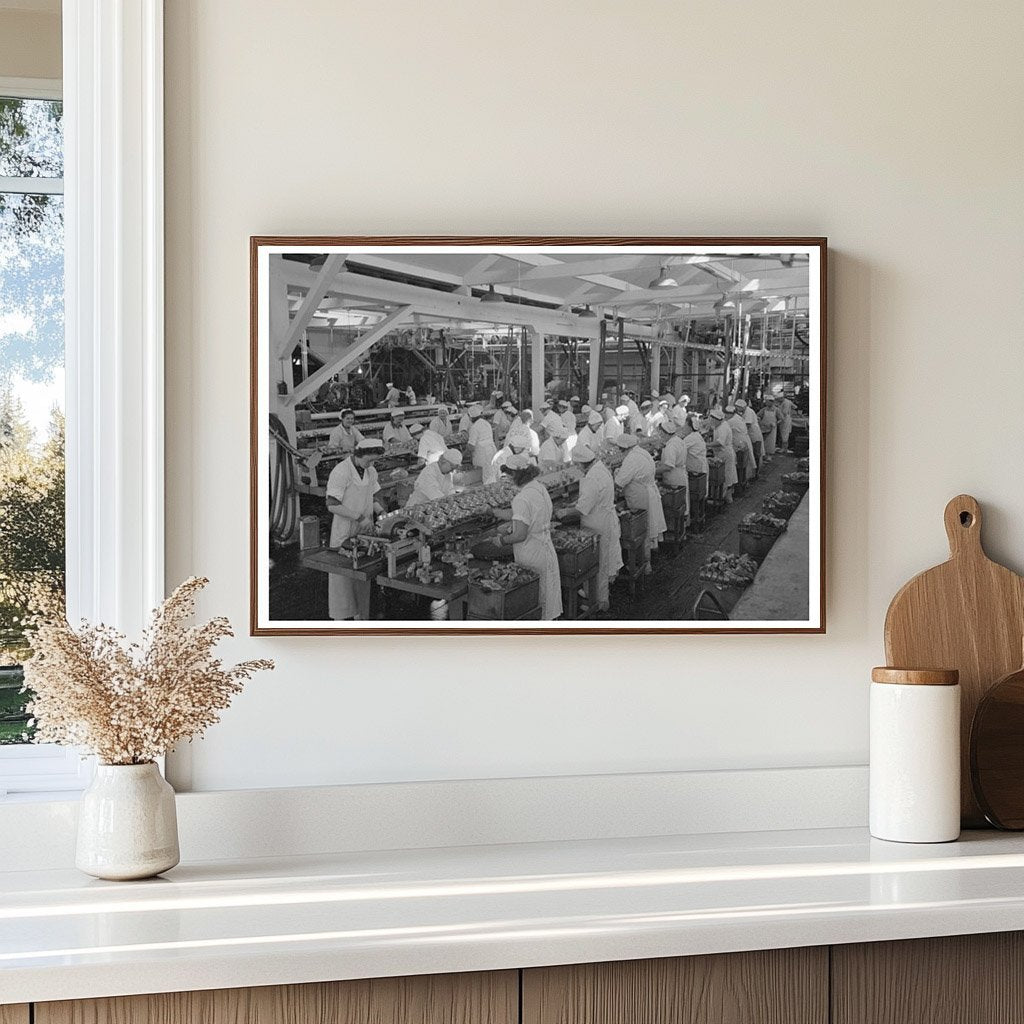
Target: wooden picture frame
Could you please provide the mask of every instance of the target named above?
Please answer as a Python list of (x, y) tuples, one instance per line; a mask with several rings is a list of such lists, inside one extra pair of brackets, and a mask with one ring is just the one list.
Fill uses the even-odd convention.
[[(615, 634), (823, 634), (826, 629), (826, 586), (827, 240), (823, 237), (274, 236), (250, 238), (250, 633), (255, 636)], [(489, 311), (481, 347), (505, 350), (505, 382), (515, 379), (526, 400), (526, 372), (508, 372), (513, 332), (522, 327), (519, 354), (531, 347), (530, 397), (543, 393), (547, 337), (573, 338), (572, 353), (586, 341), (589, 380), (605, 392), (608, 323), (617, 330), (615, 402), (625, 386), (623, 336), (632, 335), (649, 383), (659, 379), (665, 346), (691, 353), (698, 368), (691, 379), (699, 384), (701, 359), (722, 377), (721, 391), (707, 390), (718, 411), (745, 393), (754, 404), (793, 398), (799, 402), (790, 422), (800, 421), (799, 401), (806, 400), (807, 490), (800, 505), (801, 527), (785, 532), (788, 553), (798, 563), (807, 549), (806, 617), (757, 619), (647, 618), (567, 620), (352, 620), (291, 618), (291, 605), (286, 618), (275, 617), (271, 604), (271, 522), (287, 529), (324, 488), (299, 434), (327, 434), (327, 427), (302, 431), (278, 419), (271, 439), (271, 410), (304, 405), (302, 423), (328, 412), (308, 413), (310, 396), (339, 360), (331, 356), (315, 371), (310, 332), (339, 330), (317, 352), (342, 350), (352, 361), (370, 352), (366, 367), (375, 375), (373, 347), (406, 318), (415, 316), (412, 346), (436, 336), (440, 321), (472, 326), (484, 305), (501, 303), (510, 325), (508, 342), (496, 342), (497, 313)], [(275, 485), (272, 475), (290, 472), (307, 477), (301, 497)], [(788, 380), (773, 349), (783, 330), (791, 330)], [(510, 272), (486, 268), (511, 264), (526, 268), (494, 298), (483, 297)], [(697, 337), (721, 336), (720, 349), (683, 340), (682, 324), (687, 321)], [(601, 273), (604, 267), (629, 267), (633, 282)], [(278, 548), (309, 572), (317, 553), (298, 556)], [(284, 519), (272, 518), (271, 495), (283, 493), (274, 510), (292, 509)], [(296, 602), (305, 601), (313, 587), (295, 584)], [(704, 323), (715, 292), (722, 294), (711, 306), (717, 328)], [(609, 314), (608, 310), (648, 311), (644, 317)], [(770, 596), (761, 595), (747, 606), (771, 607)], [(645, 287), (640, 280), (653, 267), (658, 276)], [(772, 564), (782, 572), (788, 567), (780, 554)], [(569, 381), (579, 369), (569, 356)], [(586, 394), (583, 404), (596, 404), (598, 394)], [(559, 275), (559, 263), (579, 272)], [(646, 358), (640, 333), (650, 341)], [(358, 319), (371, 326), (361, 335)], [(649, 309), (662, 311), (652, 322)], [(806, 284), (797, 271), (806, 266)]]

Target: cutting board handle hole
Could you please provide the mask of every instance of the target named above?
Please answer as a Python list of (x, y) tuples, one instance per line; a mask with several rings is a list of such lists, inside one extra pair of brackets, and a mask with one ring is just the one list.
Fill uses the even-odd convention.
[(959, 514), (959, 520), (962, 526), (969, 528), (973, 522), (973, 515), (968, 511), (961, 511)]

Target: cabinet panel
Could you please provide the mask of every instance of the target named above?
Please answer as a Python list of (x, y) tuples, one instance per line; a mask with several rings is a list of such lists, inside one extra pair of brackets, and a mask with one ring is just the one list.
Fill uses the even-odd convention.
[(832, 950), (832, 1004), (834, 1024), (962, 1024), (1010, 1024), (1024, 1020), (1024, 933), (996, 933), (988, 934), (834, 946)]
[(0, 1006), (0, 1024), (29, 1024), (30, 1017), (28, 1004), (20, 1004), (18, 1005), (12, 1005)]
[(35, 1004), (35, 1024), (518, 1024), (518, 979), (516, 971), (495, 972), (443, 975), (136, 996)]
[(828, 950), (820, 947), (542, 968), (523, 971), (523, 1024), (826, 1024), (828, 1017)]

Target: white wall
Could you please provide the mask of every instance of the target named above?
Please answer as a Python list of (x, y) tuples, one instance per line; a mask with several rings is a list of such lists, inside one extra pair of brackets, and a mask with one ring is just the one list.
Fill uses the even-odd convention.
[(618, 0), (489, 2), (168, 0), (168, 581), (200, 571), (214, 580), (204, 610), (226, 613), (245, 631), (248, 581), (247, 238), (262, 233), (828, 234), (831, 244), (829, 439), (829, 630), (825, 637), (238, 639), (231, 656), (274, 656), (278, 670), (253, 684), (191, 757), (196, 789), (532, 774), (861, 763), (865, 760), (868, 669), (882, 658), (881, 628), (888, 597), (911, 573), (945, 558), (942, 506), (964, 489), (984, 502), (990, 554), (1024, 570), (1024, 480), (1017, 466), (1024, 432), (1020, 281), (1024, 257), (1023, 4), (954, 2), (622, 3)]
[(38, 78), (58, 80), (62, 78), (61, 27), (59, 0), (35, 10), (20, 10), (16, 1), (0, 0), (0, 77), (13, 78)]

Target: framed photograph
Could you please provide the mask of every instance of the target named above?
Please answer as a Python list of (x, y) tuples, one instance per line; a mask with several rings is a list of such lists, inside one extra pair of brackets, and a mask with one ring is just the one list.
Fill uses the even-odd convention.
[(472, 633), (821, 633), (825, 631), (825, 548), (826, 242), (825, 238), (255, 237), (251, 239), (251, 632), (256, 635)]

